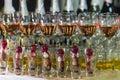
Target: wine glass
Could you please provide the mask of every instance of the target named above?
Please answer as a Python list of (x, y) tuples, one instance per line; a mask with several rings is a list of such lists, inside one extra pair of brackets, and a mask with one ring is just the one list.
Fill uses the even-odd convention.
[(59, 21), (58, 26), (61, 32), (61, 35), (65, 36), (66, 38), (70, 38), (76, 31), (77, 26), (76, 23), (77, 19), (77, 15), (74, 13), (70, 13), (66, 14), (62, 13), (58, 15), (58, 23)]
[(8, 72), (13, 72), (13, 57), (15, 54), (15, 49), (17, 45), (18, 47), (19, 43), (19, 33), (18, 35), (19, 31), (19, 25), (20, 27), (19, 18), (19, 13), (16, 12), (12, 14), (3, 14), (2, 18), (3, 16), (2, 26), (1, 24), (3, 34), (3, 36), (4, 34), (3, 39), (6, 39), (8, 44), (7, 47), (7, 53), (8, 61), (7, 65), (8, 69)]
[(96, 31), (98, 26), (96, 25), (98, 25), (98, 21), (97, 14), (89, 12), (87, 13), (82, 13), (78, 15), (78, 19), (79, 23), (78, 21), (78, 26), (80, 30), (80, 34), (84, 35), (88, 42), (88, 43), (87, 47), (91, 47), (89, 45), (89, 41), (92, 37)]
[[(59, 34), (64, 37), (63, 38), (64, 39), (62, 44), (63, 45), (59, 47), (65, 48), (64, 49), (65, 53), (65, 57), (66, 71), (66, 77), (70, 77), (70, 71), (71, 73), (70, 68), (70, 61), (69, 63), (70, 59), (70, 47), (72, 44), (71, 36), (74, 34), (75, 34), (77, 26), (76, 24), (77, 18), (77, 14), (73, 13), (60, 13), (58, 16), (58, 27), (60, 31), (60, 33)], [(62, 38), (60, 39), (62, 40)]]
[(39, 25), (38, 25), (42, 33), (45, 38), (45, 43), (48, 44), (50, 40), (48, 39), (52, 38), (52, 36), (56, 33), (57, 25), (57, 15), (49, 13), (43, 15), (41, 15)]
[[(89, 76), (87, 77), (94, 75), (94, 66), (92, 65), (94, 60), (93, 52), (91, 44), (92, 38), (97, 29), (98, 25), (98, 18), (96, 13), (93, 13), (90, 12), (86, 13), (82, 13), (78, 15), (78, 26), (80, 30), (80, 34), (82, 34), (86, 39), (87, 43), (86, 47), (88, 48), (85, 49), (86, 59), (86, 76)], [(90, 53), (92, 55), (87, 55)]]
[(48, 44), (48, 45), (50, 48), (49, 47), (50, 51), (50, 57), (52, 62), (51, 65), (51, 73), (50, 77), (55, 77), (56, 75), (56, 65), (55, 50), (57, 48), (55, 48), (53, 40), (54, 42), (54, 36), (56, 35), (57, 23), (57, 14), (47, 13), (48, 14), (41, 15), (40, 19), (41, 18), (40, 20), (39, 27), (45, 39), (45, 42), (43, 43), (47, 44)]
[(3, 21), (1, 27), (2, 27), (2, 31), (4, 36), (3, 35), (4, 39), (7, 39), (8, 43), (8, 48), (11, 49), (15, 49), (18, 44), (19, 46), (19, 34), (18, 34), (20, 30), (20, 28), (19, 30), (20, 25), (19, 21), (20, 23), (19, 19), (20, 15), (19, 17), (19, 13), (16, 12), (12, 14), (3, 14), (2, 18), (3, 16)]
[(99, 18), (100, 29), (102, 34), (109, 40), (110, 39), (114, 36), (118, 29), (117, 21), (116, 20), (118, 16), (116, 13), (104, 13), (100, 15)]
[(105, 50), (105, 60), (104, 60), (106, 64), (107, 69), (106, 67), (107, 70), (112, 70), (113, 68), (113, 61), (112, 63), (113, 57), (113, 49), (114, 51), (116, 44), (115, 46), (114, 36), (115, 36), (117, 32), (119, 27), (118, 28), (118, 24), (116, 20), (118, 16), (118, 14), (114, 13), (102, 13), (104, 14), (100, 14), (99, 19), (99, 23), (100, 25), (101, 35), (102, 33), (105, 38), (106, 42), (105, 45), (106, 43)]
[(21, 45), (24, 46), (32, 46), (30, 45), (34, 44), (35, 39), (34, 41), (34, 35), (36, 32), (36, 27), (37, 23), (36, 22), (36, 18), (34, 14), (35, 13), (28, 13), (30, 14), (26, 16), (22, 16), (21, 20), (20, 23), (21, 21), (20, 29), (22, 34), (21, 35)]

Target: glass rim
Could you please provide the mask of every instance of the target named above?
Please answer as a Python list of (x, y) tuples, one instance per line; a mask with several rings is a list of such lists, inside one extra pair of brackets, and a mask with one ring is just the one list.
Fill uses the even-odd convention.
[(106, 15), (115, 16), (119, 16), (119, 14), (117, 13), (102, 13), (98, 16), (108, 16)]

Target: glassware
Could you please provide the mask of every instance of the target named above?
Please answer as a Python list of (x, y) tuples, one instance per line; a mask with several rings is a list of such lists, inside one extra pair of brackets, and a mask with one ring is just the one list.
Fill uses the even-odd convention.
[(109, 39), (113, 37), (117, 31), (118, 29), (117, 21), (116, 20), (118, 16), (117, 14), (113, 13), (114, 14), (110, 13), (104, 13), (100, 15), (99, 18), (100, 29), (102, 34), (104, 34), (105, 37)]
[(38, 47), (36, 52), (37, 54), (37, 75), (38, 77), (42, 77), (42, 53), (43, 52), (39, 51), (40, 47)]
[(65, 70), (66, 72), (65, 68), (66, 70), (65, 65), (64, 50), (62, 49), (58, 49), (57, 52), (57, 57), (56, 55), (57, 61), (57, 77), (60, 78), (65, 78), (66, 77), (66, 73)]
[(66, 49), (63, 51), (65, 51), (65, 55), (64, 53), (66, 60), (65, 58), (66, 70), (66, 77), (70, 77), (70, 71), (71, 73), (70, 68), (70, 61), (69, 63), (70, 57), (70, 47), (72, 44), (71, 36), (76, 32), (77, 24), (76, 26), (77, 16), (75, 13), (62, 13), (58, 15), (58, 27), (60, 31), (59, 35), (63, 36), (63, 38), (61, 36), (61, 40), (62, 39), (64, 39), (62, 45), (63, 43), (62, 48)]
[(36, 76), (37, 72), (37, 55), (36, 51), (37, 47), (36, 45), (31, 45), (30, 50), (31, 50), (28, 57), (28, 75), (32, 76)]
[[(51, 41), (52, 45), (51, 43), (49, 50), (50, 48), (50, 52), (51, 56), (50, 54), (51, 59), (51, 63), (52, 61), (51, 66), (51, 77), (57, 77), (57, 67), (56, 54), (56, 47)], [(52, 38), (52, 40), (53, 40), (53, 39)]]
[(19, 31), (19, 25), (20, 27), (19, 20), (18, 16), (19, 17), (17, 14), (18, 13), (13, 13), (15, 14), (4, 14), (3, 17), (3, 26), (4, 26), (3, 30), (4, 36), (8, 38), (14, 36), (12, 35), (16, 35), (17, 31)]
[(80, 69), (81, 71), (80, 67), (79, 56), (78, 51), (78, 47), (77, 46), (73, 46), (72, 48), (71, 57), (71, 75), (72, 79), (80, 79), (80, 71), (81, 73)]
[(33, 13), (31, 13), (27, 16), (22, 16), (21, 20), (19, 21), (21, 22), (20, 25), (20, 29), (22, 34), (21, 35), (21, 40), (20, 38), (21, 42), (21, 45), (25, 47), (28, 47), (32, 45), (33, 43), (34, 45), (35, 40), (34, 39), (34, 35), (36, 32), (36, 24), (37, 26), (36, 19), (37, 21), (35, 14)]
[(80, 30), (80, 34), (82, 34), (86, 37), (88, 46), (86, 47), (90, 47), (89, 43), (91, 42), (89, 42), (95, 32), (96, 32), (98, 23), (98, 19), (97, 14), (89, 12), (90, 13), (86, 13), (82, 14), (84, 13), (79, 14), (78, 19), (79, 23), (78, 21), (78, 26)]
[(13, 73), (14, 71), (14, 57), (13, 57), (15, 54), (15, 49), (13, 50), (8, 49), (7, 52), (7, 60), (8, 58), (7, 63), (8, 72), (6, 73)]
[(61, 13), (63, 14), (58, 15), (58, 23), (59, 21), (58, 26), (60, 30), (62, 35), (66, 37), (69, 37), (73, 35), (76, 31), (77, 25), (76, 26), (76, 21), (77, 15), (73, 13), (69, 14), (71, 13), (67, 14)]
[(3, 14), (2, 18), (3, 17), (2, 25), (0, 26), (2, 26), (3, 38), (7, 40), (8, 44), (8, 48), (11, 49), (15, 49), (17, 45), (18, 47), (19, 45), (19, 36), (20, 28), (19, 30), (20, 25), (19, 21), (20, 21), (19, 17), (20, 19), (19, 13), (15, 12), (17, 13), (9, 14)]
[[(78, 15), (78, 26), (80, 30), (80, 34), (85, 35), (83, 36), (87, 39), (84, 40), (88, 41), (85, 43), (87, 43), (86, 47), (88, 47), (84, 50), (86, 51), (88, 49), (92, 50), (90, 49), (92, 49), (92, 45), (91, 44), (92, 38), (98, 27), (98, 18), (97, 14), (90, 12), (86, 13), (82, 13)], [(93, 58), (94, 60), (93, 56), (85, 56), (86, 60), (85, 59), (86, 63), (86, 66), (85, 64), (86, 71), (85, 69), (86, 73), (86, 77), (93, 77), (95, 73), (94, 72), (95, 68), (91, 65), (95, 63), (92, 63), (93, 60), (94, 62)], [(85, 53), (86, 55), (86, 52)]]
[(105, 51), (105, 47), (106, 43), (107, 40), (103, 38), (101, 39), (100, 40), (99, 45), (95, 48), (97, 48), (96, 52), (97, 51), (96, 55), (97, 53), (96, 58), (96, 71), (99, 71), (106, 70), (107, 67), (106, 66), (107, 61), (105, 60), (107, 55)]
[(22, 72), (23, 75), (28, 75), (28, 54), (29, 54), (26, 48), (24, 47), (22, 47), (23, 52), (22, 59), (23, 61)]
[(42, 55), (42, 74), (43, 78), (50, 78), (51, 70), (51, 61), (50, 54), (48, 50), (48, 46), (45, 44), (44, 43), (41, 47)]
[(45, 15), (41, 15), (40, 21), (38, 25), (41, 31), (45, 38), (45, 43), (48, 44), (49, 44), (49, 38), (53, 36), (55, 34), (57, 27), (57, 15), (51, 14), (43, 14)]
[(95, 70), (95, 65), (92, 64), (94, 64), (93, 61), (93, 50), (89, 48), (87, 48), (86, 50), (85, 48), (86, 60), (86, 75), (87, 77), (91, 77), (94, 76), (95, 72), (95, 71), (94, 68)]
[(113, 61), (113, 69), (116, 71), (120, 71), (120, 59), (119, 52), (120, 50), (117, 48), (116, 48), (113, 53), (114, 53), (113, 56), (112, 63)]
[(22, 57), (22, 47), (20, 46), (19, 45), (16, 49), (16, 54), (14, 56), (14, 73), (17, 75), (21, 75), (22, 73), (22, 65), (23, 67), (22, 62), (23, 62)]
[(105, 57), (104, 60), (106, 68), (106, 70), (112, 70), (113, 68), (113, 60), (112, 62), (113, 58), (113, 51), (115, 48), (115, 44), (114, 37), (117, 33), (119, 26), (118, 28), (118, 24), (116, 20), (118, 16), (118, 14), (114, 13), (104, 13), (99, 16), (99, 21), (101, 34), (103, 34), (104, 38), (106, 41), (105, 45), (106, 44), (104, 47), (105, 49), (104, 48), (105, 52), (105, 55), (104, 53)]
[(113, 39), (116, 39), (113, 41), (115, 44), (115, 49), (113, 49), (113, 53), (112, 57), (113, 55), (113, 59), (112, 62), (113, 60), (113, 65), (114, 67), (113, 68), (114, 70), (119, 72), (120, 68), (120, 63), (119, 65), (120, 59), (119, 53), (120, 49), (119, 51), (120, 46), (119, 41), (120, 43), (120, 15), (119, 15), (116, 20), (117, 23), (119, 28), (118, 27), (117, 34), (116, 33), (114, 37), (113, 35)]
[(7, 56), (6, 52), (7, 42), (6, 40), (2, 40), (1, 43), (1, 48), (0, 61), (0, 74), (6, 75), (4, 74), (6, 74), (7, 62)]

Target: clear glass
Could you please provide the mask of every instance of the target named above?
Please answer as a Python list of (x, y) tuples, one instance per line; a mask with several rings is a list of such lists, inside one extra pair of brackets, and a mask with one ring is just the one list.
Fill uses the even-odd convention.
[(50, 54), (52, 55), (50, 55), (52, 63), (51, 64), (51, 77), (55, 77), (53, 78), (57, 77), (57, 67), (56, 54), (56, 50), (55, 46), (52, 46), (51, 44), (50, 49)]
[(22, 58), (23, 62), (22, 71), (22, 75), (28, 75), (28, 53), (26, 47), (22, 47), (23, 52), (22, 55), (23, 53)]
[(5, 75), (7, 70), (7, 50), (6, 52), (7, 49), (2, 47), (2, 43), (1, 41), (0, 50), (1, 48), (0, 57), (0, 74)]
[[(115, 42), (114, 39), (116, 35), (119, 28), (117, 20), (118, 14), (114, 13), (104, 13), (100, 15), (99, 16), (99, 21), (101, 34), (104, 36), (103, 39), (103, 40), (107, 42), (103, 43), (106, 45), (103, 45), (104, 49), (104, 54), (102, 58), (103, 60), (102, 61), (100, 64), (102, 65), (105, 67), (102, 69), (107, 70), (113, 70), (113, 55), (115, 48), (115, 44), (116, 40)], [(100, 60), (98, 57), (98, 62)], [(100, 56), (100, 53), (97, 55)], [(97, 63), (96, 66), (98, 65), (99, 66)], [(103, 62), (103, 64), (101, 64), (102, 63)]]
[(70, 48), (73, 42), (71, 38), (76, 32), (77, 24), (76, 26), (77, 19), (77, 15), (74, 13), (60, 13), (58, 16), (58, 27), (59, 35), (61, 36), (59, 42), (60, 40), (59, 44), (60, 42), (60, 46), (58, 46), (64, 48), (65, 54), (64, 55), (65, 59), (65, 63), (64, 63), (66, 67), (65, 66), (66, 74), (65, 76), (69, 78), (70, 76), (71, 78), (71, 74), (69, 73), (71, 73), (70, 66)]
[(56, 55), (57, 64), (56, 62), (57, 66), (57, 78), (66, 78), (66, 69), (65, 56), (63, 54), (63, 60), (61, 60), (60, 56)]
[(80, 69), (81, 71), (80, 67), (79, 54), (78, 52), (75, 57), (74, 53), (71, 53), (71, 78), (74, 79), (80, 79), (80, 71), (81, 73)]
[(7, 59), (8, 57), (7, 64), (8, 72), (6, 73), (13, 73), (14, 71), (14, 61), (15, 49), (13, 50), (8, 49), (7, 52)]
[(36, 76), (37, 74), (37, 53), (35, 52), (34, 56), (31, 56), (31, 54), (32, 54), (30, 50), (28, 48), (28, 75), (32, 76)]
[[(14, 74), (18, 75), (22, 75), (22, 67), (23, 66), (22, 62), (23, 64), (22, 53), (17, 53), (16, 51), (14, 57), (13, 55), (14, 65)], [(16, 56), (20, 55), (19, 56), (19, 57)]]
[(50, 55), (51, 55), (49, 51), (47, 52), (42, 53), (42, 77), (45, 78), (50, 78), (51, 70), (51, 59)]
[[(77, 24), (80, 30), (80, 36), (82, 34), (86, 39), (84, 40), (88, 41), (85, 43), (87, 43), (86, 48), (87, 50), (88, 48), (93, 50), (91, 43), (92, 44), (91, 40), (92, 42), (92, 38), (98, 27), (98, 15), (95, 13), (89, 12), (87, 13), (82, 13), (78, 15), (78, 24)], [(87, 56), (85, 52), (86, 57), (85, 55), (86, 61), (85, 59), (86, 63), (86, 75), (87, 77), (91, 76), (89, 77), (94, 76), (95, 72), (94, 74), (95, 70), (94, 65), (91, 65), (95, 63), (93, 63), (94, 59), (94, 56)], [(91, 70), (90, 72), (88, 71)], [(92, 58), (89, 58), (90, 57)]]
[(42, 77), (42, 52), (38, 50), (41, 48), (39, 46), (36, 52), (37, 54), (37, 75), (38, 77)]
[(39, 24), (38, 25), (41, 31), (43, 36), (45, 37), (45, 41), (44, 42), (45, 44), (49, 44), (49, 38), (53, 36), (56, 32), (57, 26), (57, 16), (58, 15), (49, 13), (47, 14), (41, 15), (39, 19), (40, 19)]

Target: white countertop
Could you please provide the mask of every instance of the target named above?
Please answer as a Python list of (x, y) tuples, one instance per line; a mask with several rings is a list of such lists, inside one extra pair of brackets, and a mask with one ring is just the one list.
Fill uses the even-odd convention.
[(0, 75), (0, 80), (44, 80), (46, 79), (39, 78), (35, 78), (33, 77), (20, 75), (20, 76), (9, 74), (11, 75)]

